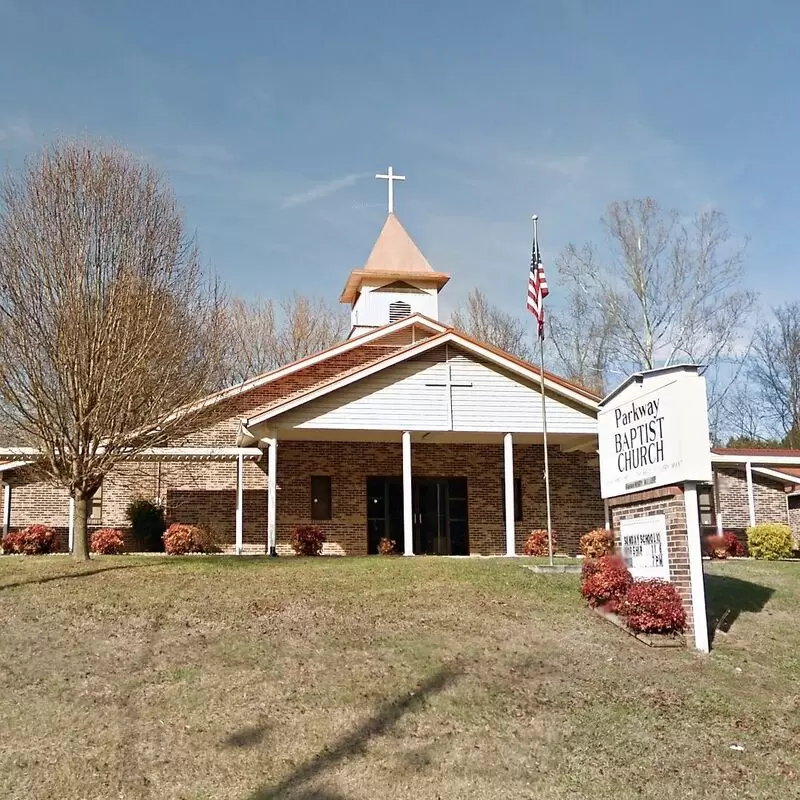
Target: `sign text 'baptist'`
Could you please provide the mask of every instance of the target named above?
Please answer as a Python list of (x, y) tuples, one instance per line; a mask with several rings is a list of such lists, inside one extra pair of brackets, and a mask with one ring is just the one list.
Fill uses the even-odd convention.
[(659, 416), (659, 397), (646, 402), (631, 402), (630, 407), (619, 407), (614, 410), (615, 423), (617, 431), (614, 435), (615, 448), (618, 469), (621, 473), (661, 463), (664, 459), (663, 416)]

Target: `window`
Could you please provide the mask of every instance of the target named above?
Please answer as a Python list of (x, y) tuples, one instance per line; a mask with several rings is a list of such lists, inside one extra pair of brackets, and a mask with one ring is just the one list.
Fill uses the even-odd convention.
[(332, 518), (331, 487), (331, 476), (312, 476), (311, 481), (311, 489), (312, 501), (311, 516), (313, 520), (329, 520)]
[(800, 494), (789, 494), (788, 497), (788, 506), (789, 510), (795, 510), (800, 509)]
[[(514, 480), (514, 516), (515, 522), (519, 522), (523, 520), (522, 503), (522, 484), (521, 477), (515, 475)], [(505, 477), (501, 478), (502, 502), (502, 510), (503, 518), (505, 518)]]
[(389, 321), (390, 323), (398, 321), (410, 315), (411, 311), (411, 305), (403, 301), (395, 301), (390, 304), (389, 309)]
[(701, 527), (713, 527), (715, 523), (713, 496), (713, 488), (709, 485), (698, 486), (697, 494), (699, 519)]
[(102, 483), (93, 496), (88, 502), (88, 521), (92, 524), (99, 524), (102, 520), (102, 510), (103, 490)]

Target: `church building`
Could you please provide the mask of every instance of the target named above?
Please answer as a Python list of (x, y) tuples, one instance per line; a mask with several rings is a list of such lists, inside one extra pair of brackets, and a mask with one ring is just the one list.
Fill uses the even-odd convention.
[[(325, 553), (353, 555), (376, 553), (381, 538), (390, 538), (402, 554), (483, 555), (519, 554), (531, 529), (546, 528), (542, 394), (546, 405), (553, 527), (560, 552), (576, 552), (580, 535), (604, 524), (604, 505), (600, 498), (597, 447), (597, 396), (539, 368), (449, 326), (439, 318), (439, 295), (451, 276), (432, 267), (390, 208), (389, 214), (365, 263), (346, 277), (340, 300), (351, 308), (352, 329), (348, 339), (327, 350), (206, 397), (202, 424), (183, 440), (143, 452), (108, 474), (93, 504), (89, 526), (126, 528), (125, 507), (136, 495), (160, 500), (169, 521), (196, 524), (212, 529), (232, 552), (289, 554), (292, 529), (301, 524), (315, 524), (326, 531)], [(71, 503), (65, 490), (37, 479), (29, 463), (9, 452), (0, 469), (4, 492), (3, 530), (16, 530), (36, 522), (62, 531), (66, 547), (71, 527)]]

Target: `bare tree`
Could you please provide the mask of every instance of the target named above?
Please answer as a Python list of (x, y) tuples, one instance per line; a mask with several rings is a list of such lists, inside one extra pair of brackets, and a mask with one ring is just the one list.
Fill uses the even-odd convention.
[(547, 319), (550, 336), (561, 372), (568, 380), (583, 386), (601, 396), (606, 392), (606, 381), (610, 371), (611, 349), (613, 330), (611, 321), (600, 304), (577, 286), (571, 285), (566, 303), (548, 314)]
[(750, 376), (756, 388), (759, 405), (769, 427), (784, 438), (785, 447), (800, 447), (800, 303), (792, 302), (774, 309), (774, 322), (766, 322), (756, 330), (750, 361)]
[(75, 501), (74, 549), (77, 558), (88, 559), (87, 523), (88, 503), (106, 475), (119, 461), (181, 433), (198, 421), (192, 414), (175, 415), (173, 411), (198, 399), (218, 380), (220, 316), (219, 294), (203, 278), (194, 241), (187, 236), (174, 196), (156, 172), (120, 149), (65, 142), (54, 146), (28, 162), (21, 174), (7, 176), (0, 188), (0, 414), (40, 455), (35, 466), (41, 475), (65, 486)]
[(343, 340), (347, 334), (349, 323), (348, 315), (331, 307), (322, 299), (295, 294), (280, 302), (278, 309), (273, 300), (258, 298), (250, 302), (235, 297), (230, 303), (228, 310), (227, 373), (227, 382), (235, 383), (321, 351)]
[(780, 447), (781, 443), (774, 436), (774, 425), (768, 420), (758, 387), (748, 380), (746, 372), (717, 407), (710, 423), (717, 442), (727, 441), (727, 447)]
[(464, 304), (455, 309), (451, 316), (451, 325), (479, 340), (493, 345), (521, 359), (530, 360), (533, 356), (533, 351), (529, 342), (531, 334), (520, 320), (492, 305), (484, 292), (476, 287), (471, 290)]
[[(703, 211), (687, 221), (676, 211), (664, 211), (653, 198), (611, 203), (603, 222), (609, 237), (609, 251), (601, 256), (593, 245), (568, 246), (559, 260), (559, 272), (572, 291), (584, 293), (592, 307), (601, 308), (610, 325), (610, 340), (600, 339), (608, 348), (608, 365), (624, 373), (687, 361), (709, 366), (733, 356), (754, 304), (754, 295), (741, 289), (744, 249), (732, 240), (724, 214), (715, 210)], [(716, 402), (733, 383), (732, 378), (713, 387)]]

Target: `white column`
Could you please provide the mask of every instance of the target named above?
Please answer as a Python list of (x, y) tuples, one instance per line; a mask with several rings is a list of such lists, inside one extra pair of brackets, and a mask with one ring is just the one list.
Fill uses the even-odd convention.
[(686, 482), (684, 488), (684, 496), (689, 562), (690, 581), (692, 602), (695, 645), (696, 649), (702, 652), (709, 652), (709, 645), (706, 604), (698, 507), (696, 482)]
[(411, 435), (408, 430), (402, 433), (402, 468), (403, 490), (403, 519), (404, 541), (404, 555), (413, 556), (413, 524), (412, 481), (411, 458)]
[(713, 471), (713, 497), (717, 535), (722, 536), (723, 534), (723, 516), (721, 511), (718, 474), (715, 468)]
[(243, 491), (244, 469), (244, 459), (242, 454), (239, 454), (237, 461), (237, 480), (236, 503), (235, 537), (235, 551), (237, 555), (241, 555), (243, 548)]
[(754, 491), (752, 473), (752, 464), (748, 461), (745, 465), (747, 489), (750, 527), (754, 526), (756, 522)]
[(268, 550), (269, 555), (277, 556), (276, 544), (277, 534), (276, 528), (277, 484), (277, 437), (272, 437), (267, 440), (268, 446), (268, 534), (267, 538)]
[(609, 508), (608, 501), (604, 501), (604, 524), (605, 530), (610, 530), (611, 528), (610, 510)]
[(4, 534), (8, 533), (10, 527), (11, 513), (11, 488), (10, 484), (6, 483), (3, 485), (4, 505), (3, 509), (2, 532)]
[(68, 549), (70, 553), (73, 552), (74, 546), (75, 509), (75, 501), (73, 497), (70, 497), (69, 502), (68, 540)]
[(505, 522), (506, 556), (515, 556), (515, 513), (513, 447), (512, 433), (506, 433), (503, 440), (504, 446), (504, 470), (505, 492)]

